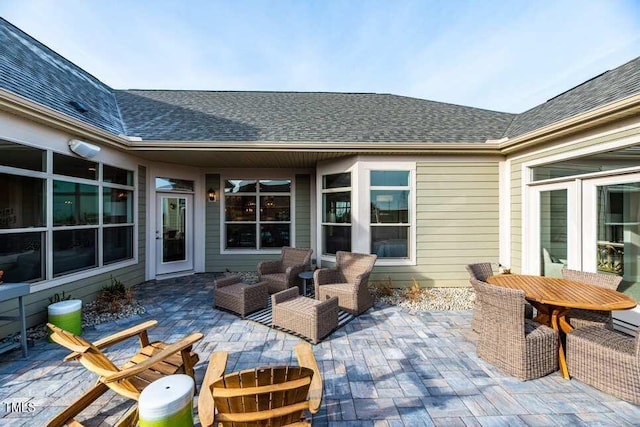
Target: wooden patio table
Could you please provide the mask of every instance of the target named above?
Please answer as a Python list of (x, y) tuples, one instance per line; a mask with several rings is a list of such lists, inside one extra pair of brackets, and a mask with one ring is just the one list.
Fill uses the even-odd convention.
[(552, 277), (511, 274), (489, 276), (486, 281), (491, 284), (507, 288), (524, 290), (526, 299), (537, 309), (536, 321), (551, 327), (559, 333), (559, 367), (564, 378), (569, 379), (563, 343), (564, 335), (568, 333), (573, 329), (564, 316), (570, 308), (605, 311), (632, 309), (638, 304), (634, 299), (620, 292), (581, 282)]

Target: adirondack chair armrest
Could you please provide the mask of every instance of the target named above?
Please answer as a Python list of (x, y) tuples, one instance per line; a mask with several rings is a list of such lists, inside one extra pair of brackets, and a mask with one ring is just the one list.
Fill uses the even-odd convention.
[(119, 381), (136, 375), (150, 368), (154, 365), (164, 360), (175, 353), (180, 352), (189, 348), (198, 341), (203, 338), (203, 334), (198, 332), (199, 333), (193, 333), (179, 341), (166, 347), (166, 348), (144, 361), (129, 368), (124, 369), (114, 374), (106, 376), (100, 380), (105, 383), (107, 383)]
[(101, 350), (137, 335), (139, 336), (140, 344), (141, 348), (149, 344), (148, 337), (146, 331), (151, 328), (157, 325), (157, 320), (151, 320), (140, 324), (98, 340), (92, 344)]
[(228, 352), (214, 352), (211, 356), (203, 381), (198, 400), (198, 414), (202, 427), (210, 427), (214, 425), (215, 411), (215, 404), (212, 393), (212, 385), (224, 375), (228, 358)]
[[(151, 320), (140, 324), (98, 340), (91, 344), (101, 350), (115, 344), (132, 337), (138, 335), (141, 348), (149, 344), (148, 336), (146, 331), (152, 327), (156, 326), (158, 322), (155, 320)], [(87, 351), (85, 350), (73, 352), (66, 356), (63, 360), (68, 361), (73, 360), (78, 358), (80, 352)]]
[(301, 341), (294, 349), (299, 365), (313, 370), (314, 372), (309, 390), (309, 410), (312, 414), (316, 414), (320, 409), (322, 401), (323, 391), (323, 384), (320, 370), (318, 366), (310, 344)]

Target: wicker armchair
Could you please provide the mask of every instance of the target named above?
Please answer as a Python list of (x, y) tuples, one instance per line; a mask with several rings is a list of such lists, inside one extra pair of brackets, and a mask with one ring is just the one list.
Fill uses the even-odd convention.
[[(481, 331), (482, 314), (482, 306), (480, 303), (480, 295), (474, 284), (474, 279), (479, 281), (486, 282), (486, 279), (494, 274), (490, 263), (477, 263), (473, 264), (469, 264), (465, 267), (469, 273), (470, 277), (470, 282), (476, 291), (476, 295), (473, 312), (472, 323), (472, 330), (479, 332)], [(525, 317), (529, 319), (533, 319), (533, 307), (527, 301), (525, 304)]]
[(374, 298), (368, 288), (368, 279), (378, 256), (371, 254), (366, 254), (338, 251), (336, 255), (336, 267), (332, 269), (319, 269), (314, 272), (315, 295), (317, 299), (324, 300), (336, 296), (338, 300), (339, 307), (355, 315), (359, 315), (374, 305)]
[(306, 248), (300, 248), (282, 247), (280, 260), (260, 262), (257, 267), (260, 282), (264, 281), (268, 282), (268, 289), (270, 294), (284, 290), (297, 285), (301, 290), (302, 280), (298, 276), (309, 264), (313, 250)]
[(488, 362), (494, 364), (497, 368), (523, 380), (527, 380), (541, 377), (558, 370), (558, 333), (554, 330), (524, 317), (525, 306), (524, 291), (493, 286), (480, 281), (474, 280), (476, 288), (480, 290), (483, 318), (481, 331), (477, 347), (478, 356)]
[[(612, 320), (611, 316), (611, 312), (579, 309), (570, 309), (566, 314), (566, 318), (573, 328), (580, 328), (588, 326), (595, 326), (606, 327), (611, 324)], [(609, 289), (616, 290), (621, 282), (623, 277), (617, 275), (586, 272), (568, 269), (562, 269), (562, 275), (564, 279), (582, 282)]]
[(573, 330), (567, 336), (566, 342), (568, 370), (571, 376), (593, 387), (620, 398), (628, 400), (640, 406), (640, 332), (635, 338), (618, 331), (608, 329), (595, 325)]

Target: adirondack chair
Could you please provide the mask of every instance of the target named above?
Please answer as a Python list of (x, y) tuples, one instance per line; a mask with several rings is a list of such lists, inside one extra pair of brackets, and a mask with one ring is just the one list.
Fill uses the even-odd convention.
[[(142, 390), (153, 381), (166, 375), (182, 373), (194, 377), (194, 366), (199, 359), (197, 354), (191, 351), (192, 345), (204, 336), (200, 333), (194, 333), (173, 344), (167, 344), (159, 341), (149, 342), (147, 330), (158, 323), (153, 319), (90, 344), (82, 338), (51, 324), (46, 324), (52, 333), (50, 339), (72, 351), (64, 360), (77, 360), (88, 370), (98, 375), (97, 383), (68, 407), (46, 423), (48, 427), (54, 427), (67, 425), (82, 426), (74, 418), (109, 389), (137, 402)], [(101, 350), (134, 336), (138, 336), (140, 351), (119, 369)], [(134, 426), (138, 421), (137, 403), (129, 410), (117, 424), (119, 426)]]
[(297, 426), (312, 425), (305, 419), (304, 411), (308, 410), (313, 414), (317, 413), (321, 407), (323, 385), (320, 373), (310, 345), (306, 343), (300, 343), (294, 349), (300, 366), (282, 366), (257, 368), (224, 375), (228, 354), (224, 352), (212, 353), (198, 400), (198, 413), (202, 427), (243, 425), (242, 426), (264, 425), (275, 426)]

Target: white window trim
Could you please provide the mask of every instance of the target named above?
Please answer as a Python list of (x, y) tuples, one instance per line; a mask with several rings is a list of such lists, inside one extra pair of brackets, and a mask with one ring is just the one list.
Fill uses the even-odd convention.
[(321, 261), (335, 262), (335, 256), (322, 254), (323, 240), (321, 217), (322, 219), (322, 176), (327, 175), (351, 172), (351, 186), (352, 214), (351, 218), (352, 236), (352, 252), (370, 253), (371, 240), (370, 225), (370, 170), (410, 171), (410, 242), (409, 259), (391, 259), (379, 258), (376, 262), (376, 266), (417, 266), (417, 169), (415, 160), (398, 160), (391, 158), (385, 161), (356, 158), (334, 164), (328, 163), (317, 168), (316, 190), (317, 198), (316, 209), (317, 223), (316, 232), (318, 237), (316, 249), (321, 266)]
[[(359, 244), (357, 252), (371, 253), (371, 226), (370, 215), (371, 191), (377, 189), (396, 189), (409, 191), (409, 237), (409, 244), (408, 257), (405, 259), (391, 258), (378, 258), (376, 262), (376, 266), (412, 266), (417, 264), (417, 235), (416, 172), (416, 162), (411, 161), (405, 162), (390, 161), (388, 162), (373, 162), (363, 161), (358, 163), (359, 174), (360, 178), (359, 181), (363, 184), (361, 193), (357, 198), (362, 207), (359, 222), (365, 225), (362, 230), (365, 235), (358, 239)], [(371, 186), (370, 177), (371, 171), (409, 171), (409, 186), (388, 187)]]
[[(224, 183), (228, 180), (232, 180), (247, 179), (256, 180), (258, 185), (260, 180), (290, 180), (291, 184), (291, 188), (289, 193), (275, 193), (271, 192), (261, 193), (257, 191), (254, 193), (237, 193), (237, 195), (255, 195), (257, 199), (256, 210), (256, 220), (244, 222), (229, 222), (232, 223), (242, 223), (255, 224), (257, 229), (259, 222), (259, 198), (263, 195), (288, 195), (290, 198), (290, 220), (280, 224), (289, 223), (290, 227), (290, 238), (289, 245), (295, 248), (296, 228), (296, 218), (295, 214), (296, 198), (295, 199), (296, 188), (295, 175), (283, 175), (268, 173), (261, 173), (247, 170), (246, 173), (240, 172), (220, 176), (219, 188), (215, 191), (220, 195), (219, 227), (220, 231), (220, 255), (249, 254), (281, 254), (281, 248), (267, 248), (263, 249), (239, 248), (226, 248), (226, 226), (227, 222), (225, 218), (226, 194), (224, 191)], [(259, 234), (257, 234), (255, 239), (259, 239)], [(268, 223), (279, 223), (277, 222), (265, 222)]]

